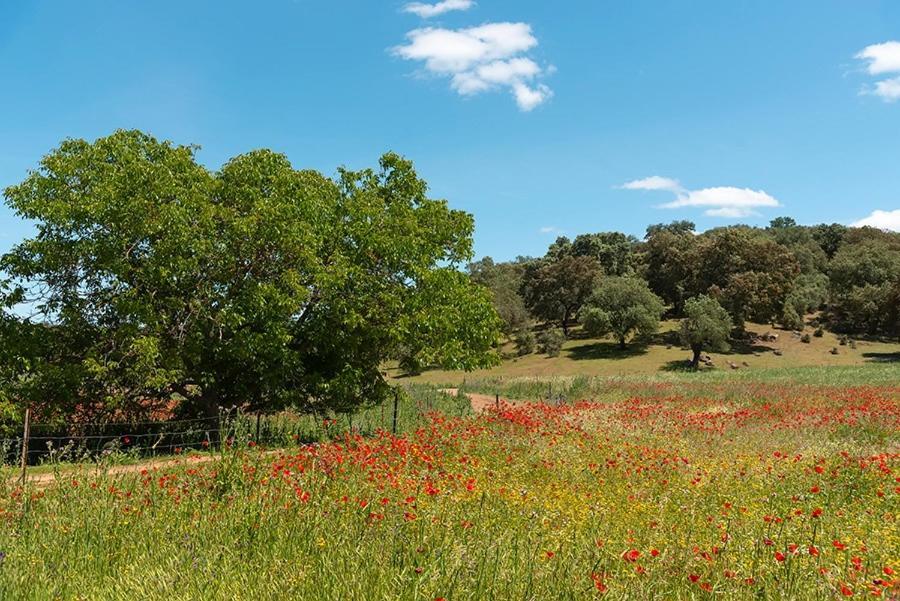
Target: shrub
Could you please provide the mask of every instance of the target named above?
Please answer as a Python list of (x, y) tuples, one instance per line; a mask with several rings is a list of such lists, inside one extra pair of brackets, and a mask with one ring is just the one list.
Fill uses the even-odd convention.
[(565, 337), (562, 331), (557, 329), (552, 329), (542, 332), (538, 339), (538, 344), (540, 351), (550, 357), (554, 357), (558, 356), (565, 340)]
[(823, 336), (824, 332), (823, 328), (820, 326), (821, 327), (817, 327), (813, 333), (813, 336), (820, 338)]
[(781, 320), (782, 326), (787, 329), (803, 331), (805, 325), (803, 319), (792, 305), (788, 304), (784, 309)]
[(809, 344), (811, 341), (811, 337), (808, 333), (804, 333), (801, 337), (800, 339), (802, 343), (804, 343)]
[(535, 352), (537, 345), (537, 340), (533, 332), (529, 329), (523, 329), (518, 331), (515, 337), (515, 343), (517, 354), (521, 356), (527, 355)]

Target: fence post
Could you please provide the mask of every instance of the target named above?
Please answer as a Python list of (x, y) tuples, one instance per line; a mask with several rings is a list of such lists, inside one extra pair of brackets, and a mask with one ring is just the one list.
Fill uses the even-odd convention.
[(500, 398), (499, 393), (496, 393), (495, 404), (497, 410), (499, 410), (500, 406)]
[(21, 462), (21, 482), (23, 486), (26, 482), (26, 478), (28, 459), (28, 451), (30, 432), (30, 422), (31, 412), (30, 408), (26, 408), (23, 435)]
[(399, 392), (396, 388), (394, 391), (393, 413), (392, 424), (392, 432), (395, 436), (397, 432), (398, 406), (399, 396)]
[(255, 442), (258, 446), (260, 443), (260, 414), (261, 413), (257, 412), (256, 417), (256, 427)]

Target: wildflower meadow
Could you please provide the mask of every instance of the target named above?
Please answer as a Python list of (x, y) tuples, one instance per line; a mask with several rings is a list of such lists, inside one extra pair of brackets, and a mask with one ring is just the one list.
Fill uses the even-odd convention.
[(666, 383), (634, 387), (613, 398), (554, 404), (519, 402), (500, 405), (470, 416), (430, 412), (420, 425), (395, 436), (381, 429), (369, 436), (348, 431), (331, 440), (276, 449), (238, 443), (207, 460), (184, 458), (174, 464), (112, 477), (93, 470), (61, 471), (50, 485), (22, 487), (6, 480), (0, 500), (0, 599), (418, 599), (430, 601), (497, 599), (766, 599), (896, 598), (900, 593), (900, 530), (897, 523), (900, 495), (900, 389), (894, 386), (730, 385), (727, 389)]

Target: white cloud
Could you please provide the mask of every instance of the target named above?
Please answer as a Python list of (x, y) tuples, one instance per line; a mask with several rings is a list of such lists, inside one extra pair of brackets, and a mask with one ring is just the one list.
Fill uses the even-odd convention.
[(466, 11), (475, 5), (474, 0), (445, 0), (434, 4), (430, 4), (419, 2), (413, 2), (404, 6), (403, 11), (408, 13), (412, 13), (422, 18), (429, 18), (453, 11)]
[[(880, 44), (869, 45), (854, 57), (868, 62), (866, 69), (870, 75), (880, 75), (896, 73), (900, 73), (900, 41), (891, 41)], [(892, 77), (875, 82), (872, 88), (864, 88), (862, 93), (876, 95), (889, 102), (900, 100), (900, 77)]]
[(883, 80), (875, 83), (875, 87), (871, 92), (889, 102), (900, 100), (900, 77)]
[(521, 110), (530, 111), (553, 96), (550, 88), (535, 81), (549, 72), (524, 54), (539, 44), (529, 24), (502, 22), (461, 29), (429, 28), (416, 29), (407, 33), (408, 44), (393, 49), (394, 54), (407, 60), (421, 61), (428, 72), (437, 75), (450, 77), (452, 89), (462, 95), (473, 95), (497, 89), (509, 89)]
[(891, 231), (900, 232), (900, 209), (889, 211), (875, 210), (868, 216), (851, 224), (852, 227), (859, 227), (868, 226)]
[(691, 190), (684, 188), (678, 180), (657, 176), (653, 176), (646, 178), (632, 181), (622, 185), (621, 188), (631, 190), (659, 190), (671, 192), (676, 195), (675, 200), (662, 204), (658, 208), (670, 209), (685, 208), (702, 208), (706, 216), (734, 219), (758, 215), (756, 209), (766, 207), (776, 207), (781, 206), (779, 201), (764, 191), (725, 186)]
[(685, 191), (679, 181), (674, 179), (658, 176), (652, 176), (645, 178), (631, 181), (622, 185), (621, 188), (631, 190), (662, 190), (671, 191), (677, 193), (681, 193)]
[(539, 232), (543, 234), (562, 233), (563, 230), (557, 227), (553, 226), (545, 226), (540, 228)]
[(868, 61), (867, 72), (872, 75), (877, 75), (887, 73), (900, 72), (900, 41), (891, 41), (883, 43), (868, 46), (856, 55), (855, 58)]

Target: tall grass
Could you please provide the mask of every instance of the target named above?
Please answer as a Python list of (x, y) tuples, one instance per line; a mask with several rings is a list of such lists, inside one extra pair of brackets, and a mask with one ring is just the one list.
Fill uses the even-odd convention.
[[(834, 599), (844, 595), (896, 597), (895, 575), (900, 557), (896, 448), (900, 423), (898, 388), (832, 389), (752, 385), (732, 398), (679, 393), (662, 384), (656, 389), (612, 391), (602, 402), (551, 406), (531, 404), (475, 416), (455, 417), (424, 411), (444, 404), (466, 412), (457, 400), (428, 389), (413, 391), (407, 401), (407, 434), (363, 436), (347, 424), (344, 436), (278, 453), (249, 446), (256, 424), (249, 421), (215, 461), (180, 460), (179, 465), (117, 477), (76, 469), (45, 488), (0, 482), (0, 599), (196, 599), (478, 601), (485, 599), (562, 600), (619, 599)], [(596, 383), (572, 381), (566, 390), (600, 390)], [(354, 419), (378, 427), (389, 418), (376, 414)]]

